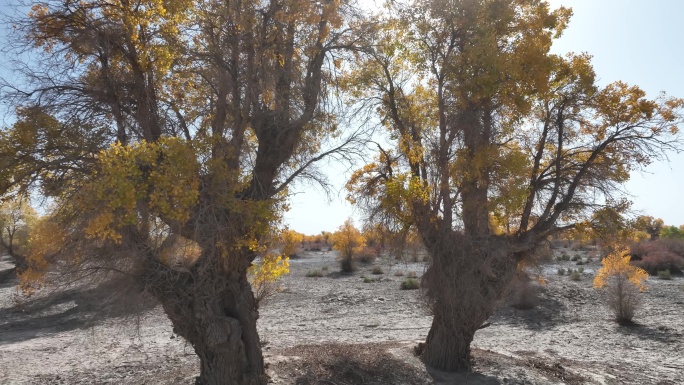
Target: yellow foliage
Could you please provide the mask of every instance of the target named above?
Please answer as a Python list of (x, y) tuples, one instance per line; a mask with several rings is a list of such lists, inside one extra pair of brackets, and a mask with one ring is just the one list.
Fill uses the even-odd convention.
[(28, 268), (19, 275), (20, 282), (19, 287), (26, 294), (31, 294), (43, 284), (44, 277), (49, 265), (49, 260), (62, 249), (68, 237), (66, 230), (50, 217), (42, 217), (31, 229), (27, 256)]
[(277, 291), (277, 282), (282, 276), (290, 273), (289, 264), (289, 258), (269, 253), (263, 257), (261, 264), (253, 263), (248, 270), (248, 273), (255, 297), (258, 302), (267, 297), (273, 294)]
[(28, 239), (31, 229), (35, 223), (37, 214), (30, 204), (28, 198), (18, 194), (0, 202), (0, 244), (15, 252), (23, 254), (29, 240)]
[(333, 235), (333, 248), (339, 251), (342, 258), (349, 259), (362, 250), (366, 243), (365, 239), (359, 230), (354, 227), (351, 220), (346, 220)]
[(197, 157), (189, 143), (176, 138), (164, 138), (154, 143), (142, 142), (127, 146), (116, 143), (107, 150), (101, 152), (99, 159), (100, 170), (87, 188), (92, 192), (92, 196), (95, 200), (88, 209), (93, 210), (97, 213), (90, 221), (86, 229), (86, 236), (117, 242), (122, 241), (118, 230), (124, 226), (137, 224), (138, 218), (138, 206), (141, 201), (146, 201), (150, 212), (162, 217), (181, 222), (187, 220), (190, 208), (194, 205), (198, 197), (199, 182)]
[(642, 291), (646, 289), (644, 281), (648, 279), (648, 273), (644, 270), (630, 264), (630, 256), (627, 248), (623, 246), (618, 246), (615, 250), (602, 260), (603, 267), (599, 270), (594, 280), (594, 287), (599, 288), (603, 288), (608, 284), (611, 277), (615, 277), (623, 281), (628, 281)]
[(281, 248), (281, 252), (285, 257), (289, 257), (295, 254), (298, 246), (303, 242), (304, 238), (303, 234), (302, 234), (290, 229), (286, 228), (281, 231), (280, 236)]

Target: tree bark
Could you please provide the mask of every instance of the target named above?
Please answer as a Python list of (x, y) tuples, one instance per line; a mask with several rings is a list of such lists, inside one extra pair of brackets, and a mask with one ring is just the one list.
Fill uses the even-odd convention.
[(174, 332), (181, 336), (191, 343), (200, 360), (200, 374), (196, 381), (196, 385), (265, 385), (267, 381), (261, 348), (256, 325), (258, 314), (254, 297), (245, 272), (232, 272), (222, 276), (215, 270), (193, 268), (192, 273), (182, 273), (161, 285), (155, 294), (162, 304), (174, 327)]
[(423, 286), (425, 293), (430, 300), (433, 313), (433, 322), (425, 343), (422, 358), (427, 366), (444, 371), (468, 371), (471, 367), (471, 346), (475, 333), (494, 311), (496, 304), (505, 293), (516, 271), (516, 264), (505, 243), (494, 236), (475, 239), (453, 231), (451, 235), (441, 234), (438, 241), (427, 246), (432, 261), (423, 278)]
[(486, 318), (480, 317), (464, 317), (465, 322), (457, 325), (453, 325), (453, 320), (445, 319), (440, 309), (437, 309), (432, 325), (426, 340), (425, 348), (422, 355), (423, 360), (427, 366), (440, 370), (450, 372), (469, 371), (471, 367), (471, 350), (470, 345), (478, 328)]

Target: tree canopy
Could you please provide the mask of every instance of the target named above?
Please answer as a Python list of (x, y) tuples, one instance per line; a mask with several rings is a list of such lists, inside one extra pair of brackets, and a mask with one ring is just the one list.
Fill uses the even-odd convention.
[[(270, 283), (278, 276), (259, 276), (252, 264), (287, 206), (288, 189), (298, 178), (322, 179), (316, 165), (326, 157), (361, 153), (365, 145), (354, 130), (343, 129), (345, 114), (364, 113), (383, 130), (375, 158), (353, 174), (348, 184), (351, 199), (366, 209), (370, 224), (380, 222), (405, 235), (415, 228), (431, 259), (422, 283), (435, 317), (423, 355), (428, 365), (447, 370), (468, 369), (472, 336), (493, 310), (520, 264), (549, 236), (591, 220), (596, 210), (608, 217), (625, 205), (618, 188), (632, 172), (678, 146), (684, 101), (663, 95), (651, 100), (639, 87), (620, 82), (599, 86), (588, 54), (553, 55), (548, 51), (567, 26), (572, 11), (562, 7), (554, 10), (543, 0), (422, 0), (389, 3), (380, 15), (366, 16), (347, 0), (304, 1), (300, 0), (48, 0), (34, 5), (27, 17), (17, 18), (12, 42), (18, 52), (30, 52), (37, 60), (16, 64), (21, 83), (3, 81), (2, 97), (16, 108), (16, 123), (0, 131), (0, 196), (40, 194), (49, 202), (35, 258), (46, 258), (81, 278), (117, 273), (161, 303), (176, 332), (192, 344), (201, 361), (199, 384), (266, 384), (264, 365), (256, 325), (258, 307), (247, 276)], [(349, 221), (331, 239), (348, 259), (364, 240)], [(287, 261), (270, 254), (261, 263), (280, 275), (288, 269)]]
[[(287, 189), (297, 177), (321, 178), (314, 164), (327, 156), (345, 156), (359, 148), (357, 137), (341, 133), (331, 98), (341, 60), (357, 48), (365, 24), (352, 4), (346, 1), (271, 0), (267, 1), (161, 0), (50, 0), (33, 5), (28, 16), (12, 21), (16, 27), (12, 42), (19, 52), (29, 52), (40, 60), (16, 64), (22, 82), (3, 83), (3, 98), (17, 108), (17, 123), (2, 131), (0, 139), (0, 194), (13, 189), (24, 194), (40, 193), (53, 202), (47, 214), (66, 231), (60, 255), (73, 274), (92, 276), (94, 272), (121, 273), (162, 303), (177, 332), (193, 345), (202, 362), (200, 384), (265, 384), (263, 364), (256, 328), (256, 306), (246, 272), (262, 247), (261, 242), (286, 207)], [(165, 252), (176, 242), (191, 243), (199, 252), (188, 263), (170, 264)]]
[(392, 2), (374, 37), (375, 49), (360, 57), (360, 64), (348, 73), (346, 84), (356, 105), (376, 110), (386, 134), (386, 144), (381, 143), (375, 159), (354, 173), (347, 186), (352, 200), (365, 208), (370, 221), (389, 220), (416, 226), (432, 259), (422, 283), (433, 304), (434, 320), (423, 355), (429, 365), (446, 370), (469, 368), (469, 345), (475, 331), (492, 312), (494, 303), (503, 294), (518, 263), (528, 257), (545, 238), (589, 220), (594, 210), (624, 205), (618, 186), (629, 179), (629, 173), (662, 156), (664, 150), (678, 148), (684, 101), (662, 95), (652, 100), (638, 87), (619, 82), (599, 87), (588, 54), (550, 55), (551, 43), (566, 27), (572, 11), (563, 7), (553, 10), (542, 0), (467, 0)]

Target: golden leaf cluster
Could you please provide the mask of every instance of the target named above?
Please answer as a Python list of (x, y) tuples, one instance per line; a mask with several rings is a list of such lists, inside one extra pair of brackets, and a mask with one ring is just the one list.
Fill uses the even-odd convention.
[(646, 289), (644, 281), (648, 279), (648, 273), (644, 270), (635, 266), (630, 263), (629, 249), (623, 246), (618, 246), (606, 257), (602, 261), (602, 267), (598, 272), (594, 279), (594, 287), (598, 288), (602, 288), (609, 284), (610, 280), (614, 277), (620, 280), (629, 282), (642, 291)]

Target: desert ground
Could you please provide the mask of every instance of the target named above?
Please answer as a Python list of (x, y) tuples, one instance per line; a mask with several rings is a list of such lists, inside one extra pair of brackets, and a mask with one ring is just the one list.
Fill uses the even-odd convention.
[[(602, 301), (602, 291), (592, 288), (593, 276), (601, 264), (595, 260), (585, 266), (579, 282), (557, 274), (558, 268), (577, 268), (576, 262), (554, 260), (535, 269), (547, 282), (538, 288), (538, 305), (532, 309), (520, 310), (503, 301), (487, 326), (478, 331), (473, 342), (474, 373), (450, 374), (426, 370), (413, 349), (426, 337), (431, 320), (424, 307), (419, 290), (400, 290), (400, 284), (411, 271), (420, 277), (426, 265), (420, 262), (391, 263), (378, 259), (372, 264), (363, 265), (352, 275), (340, 274), (334, 252), (309, 252), (291, 261), (291, 273), (281, 282), (282, 290), (262, 305), (259, 328), (272, 384), (660, 384), (684, 384), (684, 277), (675, 277), (671, 280), (649, 279), (634, 326), (621, 326), (612, 321), (612, 315)], [(141, 312), (128, 311), (125, 306), (111, 313), (101, 309), (108, 296), (108, 287), (92, 290), (69, 289), (27, 299), (17, 294), (16, 279), (7, 273), (12, 266), (7, 256), (0, 259), (0, 384), (193, 384), (198, 371), (198, 362), (191, 347), (174, 334), (160, 307), (148, 306)], [(555, 255), (568, 252), (586, 258), (582, 251), (554, 250)], [(375, 275), (370, 272), (377, 264), (385, 273)], [(321, 271), (322, 277), (306, 277), (313, 270)]]

